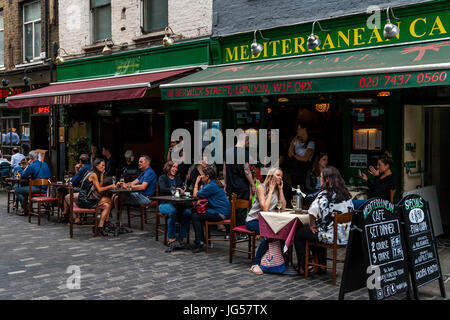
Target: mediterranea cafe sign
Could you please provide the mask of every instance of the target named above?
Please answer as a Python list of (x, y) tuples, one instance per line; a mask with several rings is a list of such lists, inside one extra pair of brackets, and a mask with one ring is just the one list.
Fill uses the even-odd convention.
[[(253, 55), (250, 50), (252, 38), (249, 38), (247, 42), (239, 44), (234, 43), (230, 45), (224, 42), (223, 51), (224, 63), (228, 63), (303, 55), (313, 53), (337, 51), (409, 42), (413, 42), (450, 37), (450, 12), (447, 10), (424, 14), (417, 13), (417, 15), (403, 17), (395, 15), (402, 20), (397, 21), (391, 17), (391, 22), (396, 24), (400, 30), (399, 34), (390, 40), (383, 37), (383, 30), (386, 19), (385, 12), (375, 12), (371, 15), (367, 15), (368, 19), (365, 24), (351, 26), (333, 29), (329, 32), (323, 32), (316, 26), (314, 34), (321, 40), (321, 45), (314, 49), (308, 49), (306, 43), (311, 31), (312, 24), (308, 25), (308, 29), (298, 34), (293, 34), (287, 37), (276, 38), (272, 38), (268, 35), (264, 36), (271, 38), (269, 41), (263, 41), (259, 38), (256, 40), (263, 45), (264, 50), (257, 55)], [(320, 23), (324, 29), (328, 29), (325, 21)], [(373, 23), (374, 17), (379, 23)]]

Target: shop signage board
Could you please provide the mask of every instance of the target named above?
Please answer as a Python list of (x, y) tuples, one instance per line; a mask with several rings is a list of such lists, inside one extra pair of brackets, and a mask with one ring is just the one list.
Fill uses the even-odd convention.
[[(344, 299), (344, 294), (364, 287), (368, 288), (370, 300), (382, 300), (406, 292), (409, 299), (409, 281), (405, 249), (401, 226), (398, 214), (394, 209), (394, 205), (388, 201), (380, 198), (372, 198), (354, 213), (352, 221), (352, 227), (350, 232), (340, 290), (339, 299)], [(370, 279), (371, 274), (376, 274), (375, 268), (379, 273), (379, 278)], [(369, 273), (368, 266), (373, 268)]]
[(210, 98), (309, 93), (384, 90), (429, 86), (450, 85), (450, 71), (448, 58), (450, 54), (450, 40), (429, 43), (385, 48), (377, 48), (353, 52), (337, 53), (286, 59), (230, 65), (214, 66), (167, 84), (160, 85), (162, 98), (166, 100), (177, 99)]
[[(402, 43), (410, 43), (433, 39), (441, 39), (450, 37), (450, 16), (446, 7), (429, 12), (419, 12), (405, 16), (400, 10), (395, 10), (397, 16), (401, 18), (400, 22), (394, 19), (390, 21), (399, 27), (400, 33), (390, 40), (383, 37), (383, 25), (370, 27), (367, 23), (370, 16), (369, 14), (359, 19), (359, 23), (336, 28), (330, 27), (325, 20), (320, 24), (331, 32), (325, 32), (316, 27), (314, 34), (321, 40), (321, 44), (315, 49), (308, 49), (306, 43), (311, 31), (311, 24), (304, 25), (293, 28), (284, 28), (282, 36), (280, 30), (267, 30), (264, 34), (269, 41), (257, 40), (265, 49), (255, 56), (251, 52), (251, 41), (253, 34), (246, 37), (232, 38), (228, 41), (224, 40), (222, 51), (223, 63), (229, 63), (251, 61), (293, 56), (302, 56), (316, 53), (360, 49), (367, 47), (376, 47)], [(385, 10), (380, 15), (381, 21), (386, 21)]]
[(434, 235), (430, 211), (428, 203), (420, 195), (412, 194), (405, 197), (398, 203), (398, 210), (401, 214), (404, 228), (404, 233), (406, 237), (406, 242), (408, 254), (409, 268), (411, 275), (411, 280), (415, 298), (418, 299), (418, 293), (416, 289), (438, 279), (442, 297), (446, 298), (445, 286), (444, 286), (436, 242)]

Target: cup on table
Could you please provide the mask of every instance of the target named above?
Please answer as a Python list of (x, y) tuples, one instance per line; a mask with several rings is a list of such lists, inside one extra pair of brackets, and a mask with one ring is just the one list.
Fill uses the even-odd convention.
[(190, 192), (185, 192), (184, 194), (188, 199), (190, 196)]

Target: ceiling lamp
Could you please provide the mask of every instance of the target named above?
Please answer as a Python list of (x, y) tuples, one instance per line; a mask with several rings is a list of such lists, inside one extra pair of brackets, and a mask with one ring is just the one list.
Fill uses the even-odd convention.
[(316, 22), (318, 23), (321, 30), (321, 31), (330, 32), (330, 30), (323, 30), (320, 24), (320, 22), (316, 21), (314, 21), (312, 27), (312, 31), (310, 36), (308, 37), (307, 42), (307, 48), (310, 49), (314, 49), (319, 46), (320, 46), (321, 42), (321, 40), (314, 35), (314, 26)]
[(262, 52), (264, 48), (263, 45), (259, 44), (256, 40), (256, 32), (259, 31), (260, 35), (262, 39), (267, 41), (271, 39), (264, 38), (260, 30), (256, 30), (254, 32), (254, 37), (253, 42), (251, 45), (251, 51), (253, 56), (255, 56)]
[(9, 81), (7, 79), (3, 78), (1, 82), (2, 82), (2, 86), (4, 87), (7, 87), (9, 85)]
[[(164, 47), (167, 47), (173, 44), (174, 43), (174, 39), (170, 36), (177, 36), (181, 39), (183, 37), (182, 34), (175, 34), (170, 26), (167, 26), (165, 29), (165, 35), (163, 39), (163, 43), (162, 43)], [(169, 28), (171, 32), (171, 34), (168, 34)]]
[(387, 18), (386, 24), (384, 27), (384, 29), (383, 34), (384, 38), (389, 39), (394, 37), (398, 35), (399, 33), (399, 29), (397, 25), (393, 24), (390, 22), (389, 13), (389, 8), (390, 10), (393, 18), (397, 20), (401, 20), (400, 19), (395, 17), (393, 12), (392, 8), (388, 7), (386, 10)]

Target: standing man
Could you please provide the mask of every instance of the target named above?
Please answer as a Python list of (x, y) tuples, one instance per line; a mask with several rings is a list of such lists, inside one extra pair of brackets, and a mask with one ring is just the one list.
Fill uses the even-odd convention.
[[(23, 179), (32, 178), (30, 179), (46, 178), (50, 178), (51, 174), (50, 170), (47, 164), (38, 160), (39, 154), (34, 150), (29, 152), (30, 163), (23, 173), (22, 176)], [(27, 207), (25, 204), (25, 200), (27, 199), (29, 191), (29, 186), (24, 186), (15, 189), (16, 198), (20, 203), (22, 207), (25, 215), (27, 212)], [(38, 194), (41, 192), (41, 186), (32, 186), (31, 192)], [(47, 186), (43, 186), (42, 190), (46, 190)]]
[[(243, 133), (238, 135), (237, 143), (234, 148), (230, 148), (226, 150), (226, 161), (233, 159), (232, 163), (225, 163), (223, 167), (223, 171), (225, 183), (225, 189), (230, 197), (234, 192), (237, 196), (237, 199), (247, 200), (251, 201), (252, 196), (256, 190), (251, 172), (249, 162), (249, 153), (246, 149), (249, 143), (249, 138), (247, 134)], [(247, 211), (246, 209), (240, 209), (236, 211), (236, 222), (237, 226), (244, 225)], [(244, 154), (244, 163), (238, 163), (239, 158), (238, 154)]]
[[(142, 155), (140, 158), (138, 163), (141, 173), (138, 178), (128, 183), (123, 182), (119, 182), (118, 185), (123, 188), (127, 188), (133, 190), (134, 192), (124, 194), (122, 204), (137, 205), (145, 205), (150, 203), (152, 201), (147, 197), (151, 197), (155, 194), (156, 188), (157, 176), (155, 172), (150, 166), (151, 161), (150, 157), (146, 155)], [(119, 212), (118, 203), (118, 197), (116, 193), (112, 198), (115, 207)]]
[(13, 168), (20, 164), (21, 160), (25, 158), (25, 156), (24, 155), (20, 153), (20, 151), (19, 147), (13, 147), (12, 150), (11, 163), (11, 167)]
[(111, 149), (112, 148), (108, 147), (104, 146), (102, 149), (102, 154), (105, 158), (105, 162), (106, 166), (104, 175), (106, 176), (113, 177), (117, 177), (118, 169), (118, 162), (116, 157), (112, 154)]

